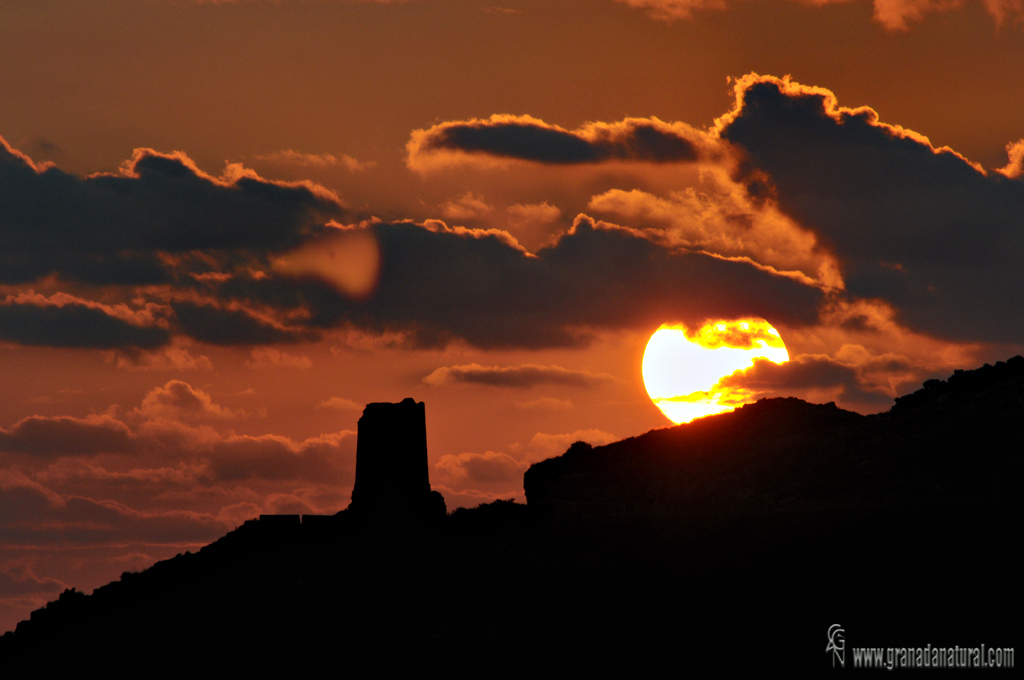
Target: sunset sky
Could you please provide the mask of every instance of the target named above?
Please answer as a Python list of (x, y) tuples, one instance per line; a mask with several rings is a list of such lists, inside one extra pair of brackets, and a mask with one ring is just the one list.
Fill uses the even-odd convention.
[(365, 403), (413, 398), (426, 403), (431, 482), (451, 508), (522, 496), (522, 474), (531, 463), (561, 453), (577, 438), (599, 445), (670, 424), (645, 392), (640, 365), (648, 338), (665, 322), (695, 327), (707, 319), (764, 318), (778, 331), (792, 359), (728, 377), (727, 385), (754, 396), (796, 396), (865, 413), (880, 412), (925, 380), (1013, 356), (1024, 343), (1024, 5), (1022, 0), (535, 0), (415, 0), (388, 2), (345, 0), (0, 0), (0, 633), (70, 586), (85, 590), (209, 542), (259, 513), (332, 513), (347, 507), (354, 478), (356, 422)]

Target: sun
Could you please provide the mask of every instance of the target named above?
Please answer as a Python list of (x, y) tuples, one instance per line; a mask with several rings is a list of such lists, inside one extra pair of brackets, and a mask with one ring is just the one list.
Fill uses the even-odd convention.
[(642, 373), (646, 389), (653, 402), (674, 424), (689, 422), (696, 418), (726, 412), (754, 399), (754, 393), (746, 389), (720, 385), (722, 379), (752, 367), (755, 359), (761, 358), (780, 364), (789, 361), (789, 354), (777, 330), (763, 319), (745, 318), (731, 321), (717, 320), (708, 322), (696, 331), (691, 331), (681, 324), (663, 324), (650, 338), (643, 357)]

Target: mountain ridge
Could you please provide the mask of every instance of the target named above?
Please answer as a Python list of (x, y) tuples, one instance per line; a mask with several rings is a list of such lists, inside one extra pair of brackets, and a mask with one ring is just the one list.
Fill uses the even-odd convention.
[[(508, 669), (528, 672), (553, 661), (561, 669), (636, 672), (638, 656), (658, 664), (684, 655), (694, 668), (720, 669), (716, 658), (753, 670), (775, 663), (820, 670), (828, 659), (818, 638), (835, 619), (875, 641), (1004, 640), (1020, 596), (1012, 547), (1018, 531), (1021, 429), (1024, 412), (1024, 357), (935, 380), (899, 400), (888, 413), (867, 416), (791, 398), (766, 399), (726, 413), (593, 448), (578, 441), (562, 455), (533, 465), (524, 476), (528, 505), (500, 501), (422, 524), (373, 524), (345, 510), (332, 517), (265, 516), (250, 521), (194, 554), (188, 552), (85, 594), (69, 590), (0, 639), (0, 657), (11, 669), (61, 671), (99, 668), (114, 676), (108, 661), (117, 654), (123, 675), (160, 657), (156, 675), (312, 670), (342, 659), (344, 667), (361, 671), (490, 668), (516, 650)], [(730, 642), (738, 619), (763, 632), (737, 657)]]

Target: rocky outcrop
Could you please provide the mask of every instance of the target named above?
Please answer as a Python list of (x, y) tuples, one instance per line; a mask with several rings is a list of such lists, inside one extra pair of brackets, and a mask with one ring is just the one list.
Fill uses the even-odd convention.
[(594, 448), (578, 443), (562, 456), (537, 463), (525, 473), (524, 486), (530, 507), (564, 515), (598, 517), (675, 516), (687, 524), (696, 517), (773, 518), (791, 523), (794, 514), (819, 519), (867, 512), (882, 516), (896, 509), (943, 509), (989, 517), (1013, 505), (1024, 441), (1024, 358), (1018, 357), (970, 371), (958, 371), (946, 381), (929, 380), (921, 390), (901, 398), (888, 413), (867, 417), (841, 410), (833, 404), (815, 405), (796, 399), (766, 399), (733, 411)]

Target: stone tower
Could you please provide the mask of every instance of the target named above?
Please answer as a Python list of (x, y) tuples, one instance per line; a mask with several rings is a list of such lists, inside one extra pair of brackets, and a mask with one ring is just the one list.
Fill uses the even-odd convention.
[(425, 404), (406, 397), (401, 403), (371, 403), (366, 406), (358, 423), (356, 478), (349, 509), (355, 514), (368, 518), (406, 518), (443, 516), (445, 512), (444, 498), (430, 488), (427, 457)]

